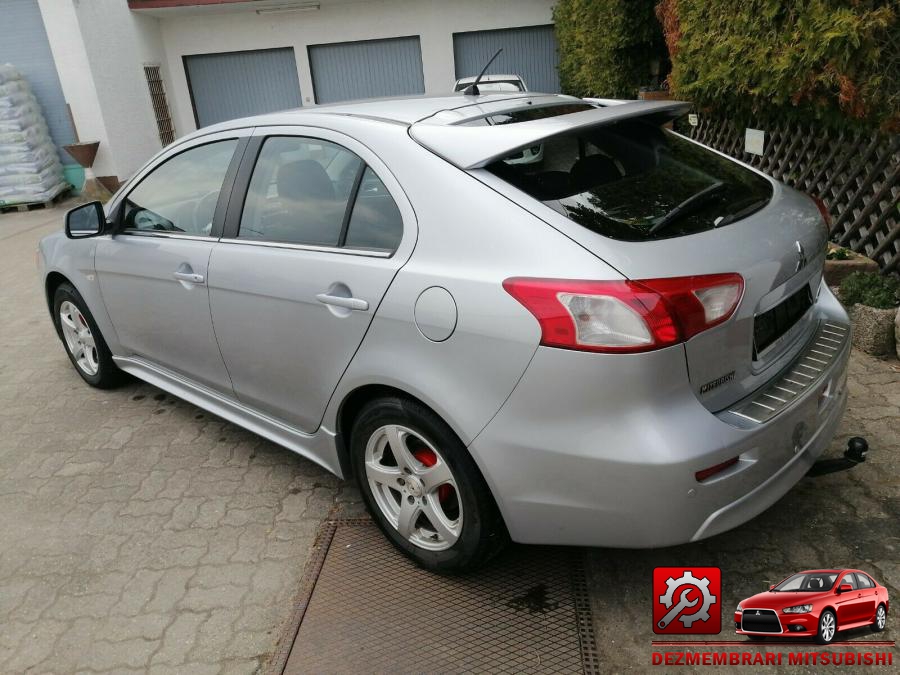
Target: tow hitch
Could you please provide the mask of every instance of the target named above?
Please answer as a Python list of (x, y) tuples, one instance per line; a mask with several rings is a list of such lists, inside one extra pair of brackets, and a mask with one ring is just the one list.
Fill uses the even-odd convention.
[(848, 446), (842, 458), (836, 458), (819, 460), (815, 462), (806, 475), (812, 477), (820, 476), (850, 469), (865, 461), (868, 450), (868, 443), (863, 437), (854, 437), (848, 440)]

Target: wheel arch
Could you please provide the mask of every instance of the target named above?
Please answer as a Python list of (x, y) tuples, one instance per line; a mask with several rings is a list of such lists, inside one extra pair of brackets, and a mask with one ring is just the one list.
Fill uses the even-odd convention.
[(74, 287), (70, 279), (61, 273), (55, 270), (50, 272), (46, 275), (45, 282), (45, 296), (47, 307), (56, 330), (59, 336), (63, 337), (57, 322), (53, 316), (53, 309), (54, 297), (57, 290), (62, 284), (67, 283)]
[(45, 282), (45, 294), (48, 307), (52, 312), (53, 298), (55, 293), (59, 286), (64, 283), (68, 283), (74, 286), (69, 278), (57, 271), (53, 270), (46, 275)]
[(349, 440), (353, 423), (360, 410), (369, 402), (376, 399), (392, 396), (405, 398), (425, 407), (446, 421), (443, 417), (436, 412), (429, 404), (418, 397), (402, 389), (389, 385), (372, 383), (359, 386), (348, 393), (344, 398), (338, 408), (335, 432), (335, 443), (337, 450), (339, 463), (343, 477), (350, 479), (354, 474), (350, 457)]
[(488, 487), (495, 501), (499, 504), (492, 485), (478, 459), (469, 449), (464, 437), (455, 424), (425, 399), (397, 386), (380, 383), (366, 383), (354, 388), (346, 394), (337, 409), (335, 428), (335, 445), (342, 476), (349, 479), (354, 476), (350, 454), (349, 440), (353, 422), (361, 409), (369, 402), (376, 399), (393, 396), (407, 399), (427, 409), (441, 419), (461, 441)]

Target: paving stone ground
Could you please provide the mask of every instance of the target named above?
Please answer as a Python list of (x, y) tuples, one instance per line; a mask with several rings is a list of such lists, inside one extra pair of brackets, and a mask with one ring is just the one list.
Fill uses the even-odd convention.
[[(291, 614), (291, 604), (319, 523), (335, 507), (350, 516), (360, 513), (358, 493), (317, 466), (246, 431), (137, 381), (111, 392), (88, 388), (72, 369), (51, 326), (34, 268), (34, 251), (39, 238), (61, 226), (61, 209), (0, 216), (0, 628), (0, 672), (123, 672), (252, 673), (264, 668)], [(852, 566), (869, 570), (900, 599), (900, 364), (854, 353), (851, 363), (850, 410), (829, 454), (839, 456), (849, 435), (866, 435), (873, 448), (869, 462), (851, 472), (802, 481), (787, 497), (751, 523), (703, 543), (654, 551), (591, 550), (590, 581), (603, 672), (649, 670), (651, 646), (649, 579), (655, 565), (719, 565), (726, 584), (723, 620), (726, 632), (735, 602), (798, 569), (819, 566)], [(893, 640), (895, 627), (879, 636)]]
[(358, 492), (307, 460), (137, 380), (111, 392), (86, 387), (72, 368), (51, 326), (33, 263), (37, 240), (61, 226), (61, 209), (0, 215), (0, 441), (0, 672), (121, 672), (249, 673), (258, 671), (272, 652), (293, 609), (291, 604), (319, 523), (335, 507), (354, 515), (359, 512)]

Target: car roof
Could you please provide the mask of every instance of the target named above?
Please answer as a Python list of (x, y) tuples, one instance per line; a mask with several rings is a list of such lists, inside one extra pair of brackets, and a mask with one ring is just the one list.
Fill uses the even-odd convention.
[[(492, 93), (474, 95), (462, 94), (389, 98), (307, 107), (232, 120), (205, 127), (178, 140), (177, 145), (205, 135), (237, 129), (265, 126), (327, 126), (328, 116), (397, 124), (410, 127), (410, 136), (422, 146), (463, 169), (479, 168), (520, 148), (538, 144), (551, 136), (635, 117), (667, 121), (687, 111), (691, 104), (678, 101), (636, 101), (610, 106), (589, 103), (572, 96), (526, 92)], [(493, 115), (527, 109), (566, 104), (582, 104), (582, 111), (512, 124), (467, 126), (466, 122)]]
[[(526, 100), (536, 96), (548, 96), (531, 92), (491, 92), (476, 96), (467, 96), (459, 92), (452, 94), (381, 98), (310, 106), (230, 120), (202, 128), (197, 132), (205, 134), (237, 128), (267, 125), (302, 125), (307, 115), (345, 115), (410, 125), (423, 119), (431, 117), (440, 112), (487, 104), (521, 99), (520, 104), (527, 105)], [(559, 99), (572, 99), (559, 95)]]

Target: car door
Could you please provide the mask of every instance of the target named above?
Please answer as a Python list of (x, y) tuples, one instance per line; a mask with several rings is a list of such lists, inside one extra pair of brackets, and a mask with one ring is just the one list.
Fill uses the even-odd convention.
[(859, 621), (861, 593), (858, 587), (857, 581), (853, 573), (846, 573), (835, 587), (836, 592), (842, 584), (849, 584), (853, 589), (836, 595), (838, 627), (842, 627)]
[(245, 154), (228, 212), (224, 238), (213, 250), (210, 266), (210, 299), (215, 332), (237, 396), (244, 404), (308, 433), (317, 430), (333, 391), (367, 331), (374, 314), (392, 279), (411, 253), (416, 233), (413, 211), (389, 169), (366, 147), (345, 135), (318, 128), (283, 127), (257, 131)]
[(99, 241), (94, 262), (103, 299), (126, 356), (137, 357), (233, 396), (231, 384), (213, 333), (207, 284), (209, 255), (221, 232), (232, 182), (252, 129), (205, 136), (171, 151), (143, 171), (110, 210), (115, 222), (114, 234)]
[(859, 592), (859, 596), (857, 621), (874, 620), (877, 598), (875, 583), (865, 574), (857, 572), (855, 575)]

